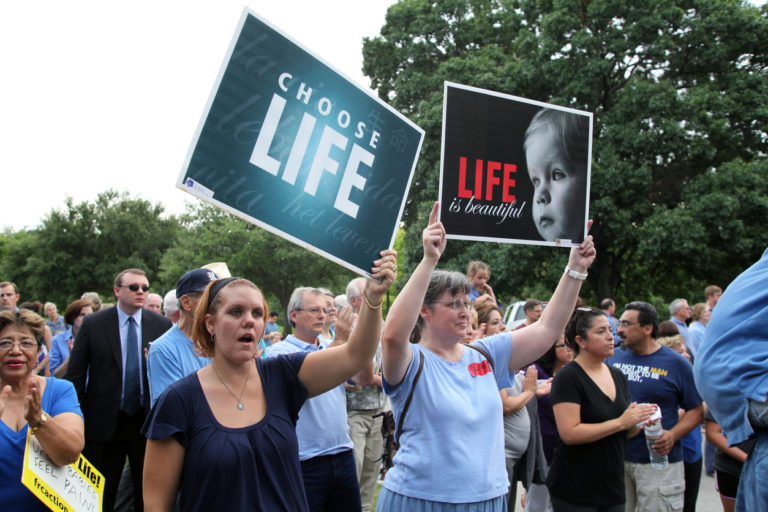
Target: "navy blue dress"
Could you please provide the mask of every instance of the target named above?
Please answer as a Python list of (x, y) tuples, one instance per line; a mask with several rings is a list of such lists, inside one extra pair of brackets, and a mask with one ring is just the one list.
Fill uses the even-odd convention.
[(306, 353), (297, 353), (265, 360), (257, 359), (256, 363), (266, 397), (266, 413), (263, 419), (251, 426), (240, 428), (228, 428), (221, 425), (215, 418), (205, 398), (197, 373), (193, 373), (172, 384), (161, 395), (141, 431), (150, 439), (162, 439), (173, 436), (186, 450), (180, 487), (180, 508), (185, 511), (233, 510), (266, 511), (304, 511), (308, 509), (298, 457), (298, 444), (295, 428), (299, 410), (307, 397), (307, 391), (297, 377)]

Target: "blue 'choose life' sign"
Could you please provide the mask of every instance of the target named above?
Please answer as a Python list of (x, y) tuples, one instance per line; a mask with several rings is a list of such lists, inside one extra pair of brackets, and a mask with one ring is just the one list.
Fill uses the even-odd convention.
[(176, 186), (297, 244), (307, 248), (361, 274), (367, 274), (380, 251), (392, 246), (425, 132), (375, 96), (369, 94), (246, 8), (240, 21)]

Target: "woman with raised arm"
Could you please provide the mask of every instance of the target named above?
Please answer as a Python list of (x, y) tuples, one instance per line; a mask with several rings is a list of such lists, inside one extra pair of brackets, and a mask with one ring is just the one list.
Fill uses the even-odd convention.
[[(446, 245), (445, 230), (437, 218), (437, 202), (430, 215), (429, 225), (423, 232), (424, 256), (390, 309), (382, 337), (384, 389), (391, 398), (397, 426), (397, 437), (400, 447), (378, 499), (377, 511), (434, 510), (503, 511), (508, 487), (504, 456), (504, 438), (501, 403), (498, 393), (499, 383), (504, 383), (507, 373), (530, 363), (546, 352), (563, 330), (573, 308), (587, 269), (596, 255), (591, 236), (571, 251), (567, 269), (540, 320), (513, 333), (502, 332), (466, 345), (461, 344), (469, 317), (469, 281), (465, 275), (455, 272), (436, 271), (435, 267)], [(414, 345), (407, 340), (417, 323), (421, 341)]]
[(295, 353), (266, 359), (254, 359), (258, 342), (264, 334), (267, 305), (261, 292), (253, 283), (241, 278), (229, 278), (213, 281), (201, 296), (195, 315), (193, 338), (201, 355), (213, 358), (208, 366), (174, 383), (160, 396), (143, 429), (148, 438), (144, 469), (144, 499), (146, 512), (171, 510), (180, 490), (180, 509), (186, 511), (233, 510), (308, 511), (301, 472), (295, 428), (299, 410), (306, 399), (323, 393), (343, 383), (371, 361), (378, 344), (381, 325), (381, 300), (396, 278), (396, 251), (386, 249), (374, 263), (372, 278), (367, 280), (364, 292), (366, 301), (347, 343), (320, 351)]

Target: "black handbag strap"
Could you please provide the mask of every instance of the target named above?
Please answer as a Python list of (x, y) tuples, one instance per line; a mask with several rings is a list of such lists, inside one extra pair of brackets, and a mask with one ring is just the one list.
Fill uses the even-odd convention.
[[(404, 405), (403, 410), (399, 419), (395, 435), (395, 447), (398, 451), (400, 446), (399, 439), (404, 423), (404, 419), (412, 401), (416, 385), (422, 373), (424, 362), (424, 356), (422, 352), (419, 352), (419, 364), (418, 369), (413, 381), (412, 386)], [(491, 366), (492, 370), (495, 370), (493, 362), (489, 354), (483, 349), (473, 345), (464, 345), (475, 350), (484, 356)]]
[(419, 352), (420, 359), (419, 366), (410, 391), (404, 405), (403, 410), (399, 419), (397, 428), (395, 434), (395, 447), (398, 451), (400, 447), (399, 439), (403, 426), (405, 417), (413, 398), (414, 391), (423, 369), (424, 361), (424, 357), (423, 353)]

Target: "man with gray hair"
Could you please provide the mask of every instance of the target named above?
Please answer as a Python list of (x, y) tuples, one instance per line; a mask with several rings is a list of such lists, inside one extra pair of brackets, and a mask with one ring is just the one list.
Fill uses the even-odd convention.
[[(299, 447), (299, 456), (307, 499), (310, 511), (361, 511), (360, 493), (355, 468), (352, 442), (348, 433), (345, 387), (341, 385), (322, 394), (306, 400), (299, 413), (296, 429)], [(268, 358), (301, 351), (312, 352), (346, 342), (346, 334), (338, 330), (333, 343), (320, 339), (326, 316), (325, 299), (322, 291), (312, 287), (301, 287), (294, 290), (289, 300), (286, 318), (294, 328), (294, 333), (288, 336), (281, 342), (271, 346), (267, 354)]]
[[(380, 343), (368, 372), (372, 378), (367, 382), (361, 382), (347, 388), (347, 410), (350, 435), (354, 444), (354, 454), (361, 495), (362, 511), (366, 512), (370, 510), (373, 495), (380, 470), (383, 441), (381, 430), (382, 422), (382, 413), (386, 405), (386, 396), (383, 390), (380, 373), (381, 365), (381, 346)], [(359, 314), (363, 302), (364, 278), (354, 278), (346, 287), (346, 297), (355, 314)]]
[(162, 314), (162, 298), (159, 294), (155, 293), (149, 293), (145, 302), (144, 308), (154, 312), (158, 314)]
[(100, 310), (102, 305), (102, 301), (101, 298), (97, 292), (85, 292), (81, 295), (81, 299), (86, 299), (90, 300), (92, 304), (92, 308), (94, 313)]
[(677, 326), (679, 333), (682, 337), (686, 346), (691, 353), (695, 353), (692, 342), (692, 340), (686, 321), (690, 319), (691, 315), (691, 309), (686, 299), (679, 298), (672, 301), (669, 306), (670, 315), (671, 315), (670, 321), (674, 323)]
[(175, 288), (166, 293), (163, 299), (163, 311), (165, 316), (170, 319), (174, 323), (178, 323), (180, 316), (180, 310), (178, 304), (178, 300)]

